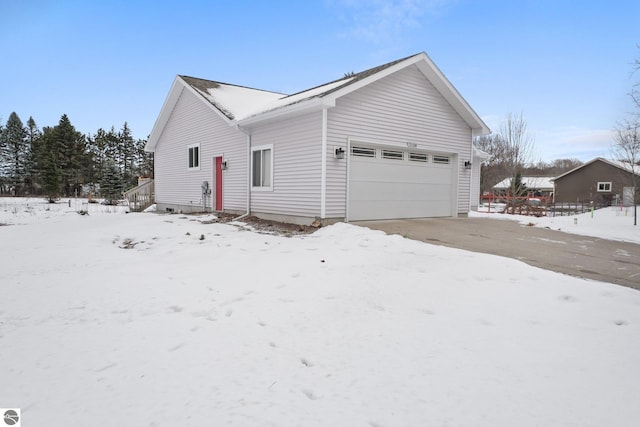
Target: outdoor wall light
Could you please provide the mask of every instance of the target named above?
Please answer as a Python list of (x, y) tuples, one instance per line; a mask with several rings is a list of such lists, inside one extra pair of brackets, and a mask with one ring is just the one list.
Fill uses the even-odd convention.
[(341, 147), (339, 147), (335, 149), (335, 158), (338, 159), (344, 159), (345, 155), (345, 150)]
[(223, 170), (227, 170), (228, 166), (226, 159), (225, 161), (222, 161), (221, 165), (221, 169)]
[(472, 162), (470, 161), (465, 161), (464, 165), (465, 169), (471, 169), (472, 167)]

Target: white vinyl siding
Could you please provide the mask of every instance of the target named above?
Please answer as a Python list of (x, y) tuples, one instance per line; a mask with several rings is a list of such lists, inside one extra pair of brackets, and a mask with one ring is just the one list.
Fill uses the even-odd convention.
[[(471, 158), (471, 129), (416, 67), (411, 66), (337, 100), (336, 107), (328, 110), (328, 147), (344, 146), (346, 150), (348, 139), (409, 147), (415, 144), (424, 150), (450, 154), (451, 161), (463, 161)], [(334, 160), (327, 163), (327, 184), (326, 217), (344, 217), (346, 213), (346, 195), (347, 161)], [(467, 212), (469, 205), (470, 175), (456, 164), (452, 164), (457, 174), (452, 183), (457, 190), (457, 199), (453, 203), (458, 206), (458, 212)]]
[[(223, 207), (230, 210), (244, 211), (246, 207), (248, 159), (247, 148), (247, 137), (227, 124), (222, 118), (187, 89), (183, 89), (167, 123), (159, 138), (155, 153), (155, 190), (157, 203), (184, 206), (185, 208), (202, 206), (202, 182), (207, 181), (213, 186), (213, 155), (223, 155), (229, 166), (223, 173)], [(188, 167), (188, 147), (199, 146), (199, 170), (189, 170), (186, 174)], [(211, 206), (210, 199), (207, 206)]]
[[(252, 212), (279, 215), (290, 215), (311, 218), (320, 216), (320, 195), (322, 132), (322, 112), (315, 112), (309, 114), (269, 124), (263, 124), (251, 130), (252, 148), (269, 145), (273, 147), (273, 178), (271, 191), (257, 191), (254, 187), (251, 197), (251, 208)], [(335, 156), (331, 152), (331, 160)]]

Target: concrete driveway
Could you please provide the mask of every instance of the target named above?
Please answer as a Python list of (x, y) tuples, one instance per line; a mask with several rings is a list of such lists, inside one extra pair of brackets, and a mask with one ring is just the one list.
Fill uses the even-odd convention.
[(521, 225), (516, 221), (490, 219), (486, 218), (430, 218), (424, 219), (366, 221), (353, 222), (354, 224), (383, 231), (389, 234), (399, 234), (412, 239), (445, 246), (518, 259), (533, 266), (584, 278), (618, 284), (640, 290), (640, 245), (566, 233), (548, 229)]

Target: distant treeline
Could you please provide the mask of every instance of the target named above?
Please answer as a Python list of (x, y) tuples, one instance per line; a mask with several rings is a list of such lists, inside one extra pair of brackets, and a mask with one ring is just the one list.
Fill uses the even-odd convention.
[(66, 114), (62, 115), (57, 125), (40, 129), (33, 118), (29, 117), (25, 125), (14, 111), (4, 125), (0, 119), (0, 194), (17, 196), (32, 195), (48, 196), (52, 200), (60, 196), (93, 195), (108, 198), (118, 198), (123, 191), (136, 185), (138, 176), (152, 177), (153, 171), (153, 155), (144, 151), (146, 139), (134, 139), (126, 121), (120, 130), (116, 131), (113, 126), (109, 131), (100, 128), (93, 134), (84, 134), (76, 130)]

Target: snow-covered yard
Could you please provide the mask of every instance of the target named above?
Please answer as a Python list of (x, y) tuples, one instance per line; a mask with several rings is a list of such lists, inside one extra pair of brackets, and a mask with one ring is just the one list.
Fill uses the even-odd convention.
[(34, 199), (27, 206), (9, 198), (0, 201), (0, 267), (0, 406), (22, 408), (22, 425), (189, 426), (506, 426), (637, 426), (640, 414), (640, 292), (631, 289), (547, 272), (514, 260), (431, 245), (339, 223), (305, 236), (284, 237), (260, 234), (233, 225), (203, 224), (198, 216), (122, 213), (124, 209), (88, 204), (89, 215), (77, 215), (78, 202), (50, 205)]
[(505, 214), (501, 213), (470, 212), (471, 217), (484, 217), (496, 219), (515, 220), (525, 224), (531, 224), (538, 227), (544, 227), (570, 233), (640, 244), (640, 226), (633, 226), (633, 207), (610, 207), (596, 210), (592, 213), (587, 213), (569, 216), (541, 217)]

